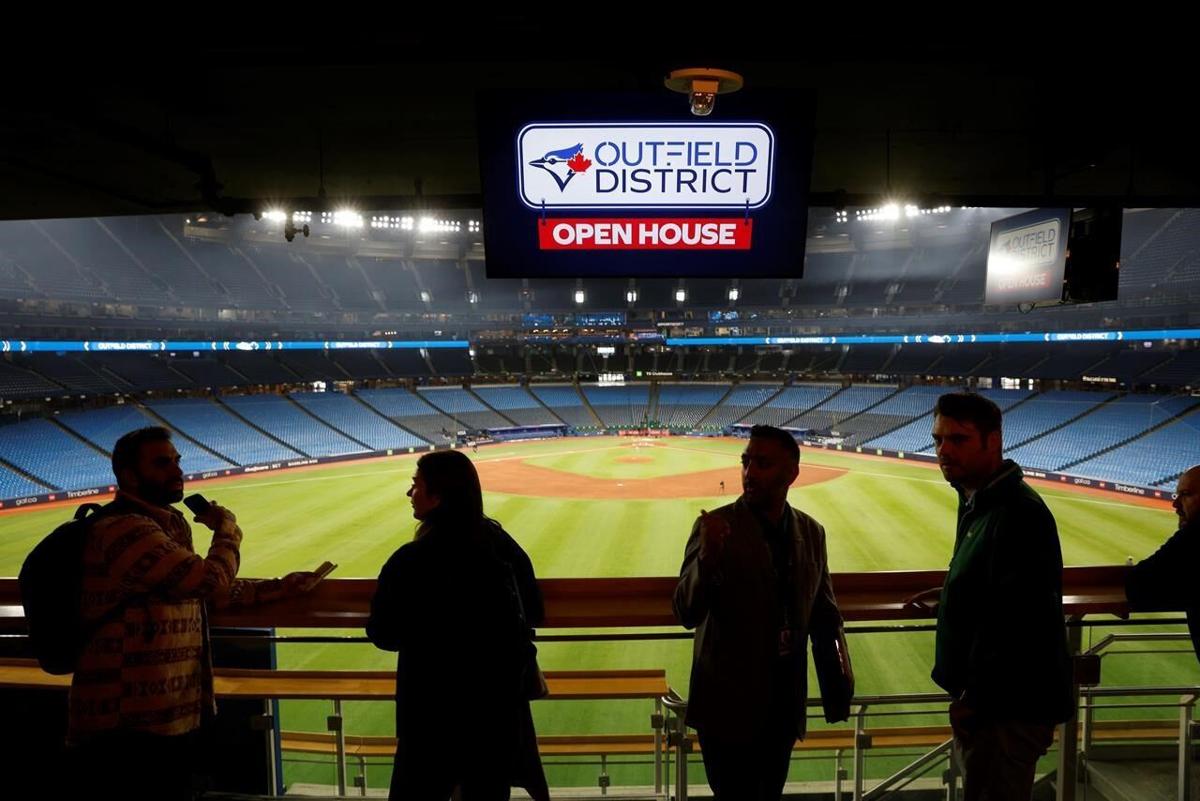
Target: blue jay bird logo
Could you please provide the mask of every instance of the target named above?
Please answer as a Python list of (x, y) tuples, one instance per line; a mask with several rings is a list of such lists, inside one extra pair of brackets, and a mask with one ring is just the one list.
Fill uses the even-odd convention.
[(564, 191), (567, 185), (575, 174), (584, 172), (592, 165), (592, 161), (587, 159), (583, 155), (583, 146), (581, 142), (573, 146), (558, 150), (548, 151), (542, 158), (531, 161), (529, 165), (543, 170), (553, 178), (559, 187), (560, 191)]

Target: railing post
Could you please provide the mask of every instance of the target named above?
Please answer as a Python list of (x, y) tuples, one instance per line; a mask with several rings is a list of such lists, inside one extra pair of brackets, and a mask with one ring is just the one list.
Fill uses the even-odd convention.
[(1082, 721), (1080, 750), (1085, 762), (1092, 745), (1092, 740), (1094, 732), (1094, 718), (1095, 712), (1093, 706), (1093, 701), (1090, 693), (1082, 693)]
[(835, 752), (835, 776), (833, 801), (842, 801), (842, 783), (847, 777), (847, 772), (843, 765), (843, 759), (844, 749), (837, 749)]
[(366, 797), (368, 794), (367, 785), (366, 762), (365, 755), (359, 754), (355, 756), (358, 762), (359, 772), (355, 780), (355, 784), (360, 788), (359, 796)]
[(687, 733), (687, 729), (684, 715), (677, 715), (678, 727), (677, 732), (677, 738), (678, 753), (676, 766), (677, 770), (676, 785), (676, 801), (687, 801), (688, 793), (688, 755), (691, 749), (691, 743)]
[(327, 718), (327, 728), (335, 733), (336, 761), (338, 795), (343, 796), (347, 795), (347, 781), (346, 748), (344, 728), (344, 719), (342, 713), (341, 700), (333, 699), (334, 714)]
[(958, 782), (960, 774), (953, 744), (950, 748), (947, 768), (943, 774), (943, 782), (946, 787), (946, 801), (957, 801), (958, 789)]
[(1178, 801), (1191, 801), (1192, 769), (1195, 731), (1193, 724), (1194, 710), (1198, 697), (1195, 693), (1180, 698), (1179, 744), (1178, 763)]
[(946, 785), (947, 795), (947, 801), (957, 801), (958, 795), (958, 774), (956, 769), (949, 771), (948, 781)]
[(663, 752), (662, 743), (664, 727), (663, 705), (661, 697), (655, 699), (655, 710), (651, 719), (651, 724), (654, 737), (654, 792), (657, 797), (661, 797), (663, 789)]
[(252, 730), (263, 732), (267, 743), (267, 771), (271, 796), (281, 794), (280, 778), (276, 766), (276, 738), (275, 734), (276, 718), (271, 712), (271, 701), (264, 701), (264, 713), (251, 718), (250, 723)]
[(865, 758), (868, 739), (865, 730), (865, 718), (868, 706), (863, 704), (858, 707), (855, 718), (854, 759), (854, 792), (853, 797), (854, 801), (863, 801), (865, 789)]
[[(1081, 693), (1079, 684), (1074, 669), (1075, 662), (1081, 651), (1082, 641), (1082, 626), (1074, 625), (1067, 628), (1069, 649), (1072, 662), (1071, 693), (1073, 714), (1061, 727), (1056, 788), (1056, 801), (1074, 801), (1079, 774), (1079, 735), (1077, 723)], [(1070, 622), (1078, 623), (1083, 619), (1077, 616), (1070, 618)]]
[(1091, 692), (1082, 693), (1082, 718), (1080, 752), (1078, 760), (1079, 770), (1079, 775), (1082, 776), (1085, 784), (1090, 783), (1090, 776), (1088, 768), (1094, 733), (1095, 721), (1095, 714), (1094, 703)]
[[(672, 758), (672, 748), (674, 744), (674, 735), (671, 726), (670, 720), (668, 717), (664, 727), (667, 739), (667, 746), (664, 752), (663, 790), (662, 797), (663, 801), (670, 801), (671, 776)], [(673, 709), (669, 709), (667, 713), (670, 716), (675, 714)]]

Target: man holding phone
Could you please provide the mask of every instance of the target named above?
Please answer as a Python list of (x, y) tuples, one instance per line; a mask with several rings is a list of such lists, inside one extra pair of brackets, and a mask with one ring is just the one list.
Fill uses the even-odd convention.
[(171, 505), (183, 499), (183, 475), (169, 429), (151, 426), (124, 434), (113, 447), (112, 464), (119, 488), (114, 501), (98, 512), (85, 541), (81, 617), (89, 636), (82, 648), (70, 691), (68, 738), (78, 759), (74, 776), (85, 794), (126, 798), (191, 799), (192, 768), (197, 763), (201, 725), (216, 712), (208, 628), (208, 608), (266, 603), (304, 593), (317, 583), (314, 573), (302, 572), (266, 581), (237, 580), (242, 534), (232, 511), (194, 495), (188, 499), (197, 521), (212, 530), (213, 538), (206, 557), (194, 552), (191, 529), (184, 515)]
[(697, 730), (707, 777), (716, 801), (777, 801), (784, 792), (795, 740), (805, 737), (809, 642), (828, 723), (848, 718), (854, 679), (828, 565), (825, 530), (815, 519), (788, 504), (788, 492), (800, 473), (800, 450), (792, 434), (772, 426), (754, 425), (741, 460), (743, 493), (735, 502), (710, 512), (702, 511), (687, 542), (674, 599), (675, 616), (685, 628), (696, 628), (687, 723)]

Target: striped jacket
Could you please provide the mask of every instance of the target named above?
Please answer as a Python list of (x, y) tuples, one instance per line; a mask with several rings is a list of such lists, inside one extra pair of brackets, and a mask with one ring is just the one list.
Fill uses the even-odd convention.
[(241, 530), (233, 523), (224, 524), (214, 535), (206, 558), (195, 553), (188, 520), (176, 508), (151, 505), (129, 493), (117, 492), (117, 501), (129, 510), (101, 518), (92, 526), (85, 546), (82, 615), (85, 624), (107, 618), (84, 646), (70, 690), (68, 739), (74, 743), (113, 730), (133, 730), (160, 735), (181, 735), (199, 727), (203, 715), (216, 713), (205, 601), (220, 599), (224, 603), (253, 603), (254, 582), (235, 581), (240, 562)]

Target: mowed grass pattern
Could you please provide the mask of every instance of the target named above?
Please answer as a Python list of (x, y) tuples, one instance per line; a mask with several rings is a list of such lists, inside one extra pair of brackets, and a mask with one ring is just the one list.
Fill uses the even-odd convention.
[[(312, 568), (327, 558), (338, 563), (337, 577), (374, 577), (390, 553), (413, 536), (414, 524), (406, 495), (417, 456), (403, 456), (306, 471), (281, 472), (195, 486), (208, 497), (234, 509), (244, 531), (242, 576), (263, 577)], [(805, 449), (802, 469), (819, 474), (823, 466), (849, 471), (827, 481), (793, 489), (789, 502), (814, 516), (826, 527), (831, 568), (836, 572), (941, 568), (947, 564), (953, 542), (955, 496), (936, 470), (920, 465)], [(540, 577), (675, 576), (690, 527), (698, 512), (733, 501), (739, 488), (728, 487), (728, 495), (671, 500), (591, 500), (539, 497), (485, 492), (486, 513), (500, 520), (530, 554)], [(645, 449), (619, 438), (590, 438), (487, 447), (472, 458), (479, 460), (527, 460), (534, 465), (601, 479), (651, 479), (736, 465), (744, 442), (680, 437)], [(1151, 553), (1175, 528), (1171, 510), (1130, 505), (1117, 496), (1101, 497), (1054, 488), (1040, 491), (1057, 518), (1067, 565), (1116, 564)], [(921, 632), (851, 635), (851, 649), (861, 694), (935, 691), (929, 676), (933, 635)], [(539, 656), (545, 669), (666, 668), (671, 685), (687, 696), (691, 649), (690, 640), (607, 643), (542, 643)], [(537, 702), (535, 710), (539, 732), (568, 734), (648, 732), (649, 702)], [(1104, 660), (1104, 684), (1199, 683), (1200, 669), (1181, 644), (1178, 654), (1136, 657), (1115, 655)], [(389, 669), (395, 658), (366, 644), (333, 645), (280, 645), (279, 666), (300, 669)], [(26, 552), (46, 533), (70, 515), (65, 508), (0, 515), (0, 575), (15, 575)], [(347, 732), (354, 734), (392, 734), (393, 704), (347, 703)], [(280, 717), (285, 730), (323, 731), (330, 704), (315, 702), (283, 703)], [(595, 786), (597, 766), (549, 766), (551, 784)], [(333, 784), (331, 765), (287, 764), (286, 781)], [(792, 780), (827, 780), (833, 772), (831, 757), (794, 762)], [(649, 784), (653, 776), (648, 764), (610, 766), (614, 784)], [(942, 714), (928, 710), (908, 718), (881, 720), (878, 726), (942, 721)], [(387, 786), (389, 767), (371, 767), (368, 780), (371, 787)], [(872, 774), (895, 767), (895, 758), (872, 759)], [(197, 526), (195, 547), (203, 554), (208, 542), (207, 531)], [(702, 770), (695, 768), (692, 780), (703, 781)]]

